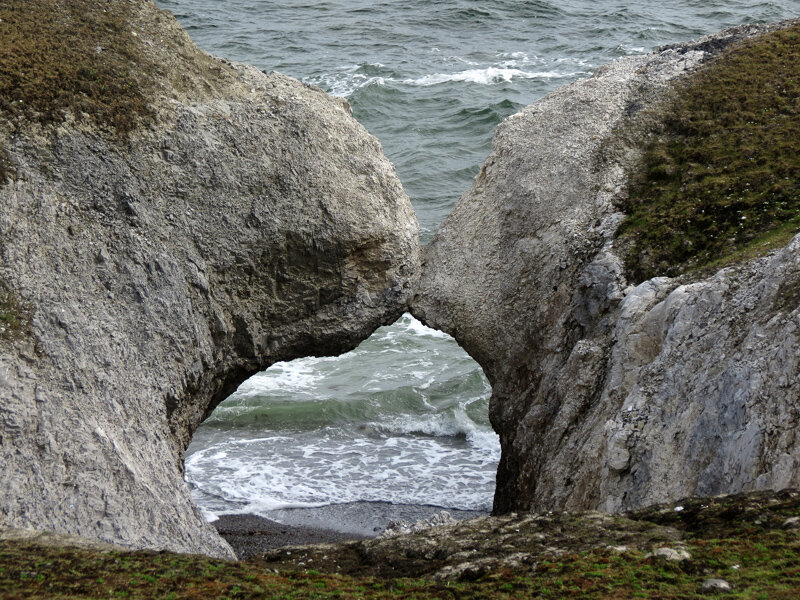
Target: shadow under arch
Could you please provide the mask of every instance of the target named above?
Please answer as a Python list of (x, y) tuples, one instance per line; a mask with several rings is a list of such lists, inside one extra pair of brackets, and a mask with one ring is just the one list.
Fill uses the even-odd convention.
[(290, 525), (304, 525), (370, 536), (393, 520), (416, 520), (445, 509), (455, 516), (470, 516), (491, 511), (500, 446), (488, 420), (488, 400), (492, 390), (479, 365), (465, 353), (449, 335), (426, 327), (407, 313), (391, 326), (382, 327), (354, 350), (337, 357), (310, 357), (276, 364), (247, 380), (204, 421), (194, 434), (185, 458), (185, 474), (195, 501), (211, 521), (218, 514), (245, 513), (266, 517)]

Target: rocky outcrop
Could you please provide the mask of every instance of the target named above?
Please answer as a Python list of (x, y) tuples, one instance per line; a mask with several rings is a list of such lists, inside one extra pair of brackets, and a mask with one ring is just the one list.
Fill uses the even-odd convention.
[(469, 581), (494, 578), (526, 577), (541, 571), (549, 561), (558, 563), (591, 553), (639, 562), (648, 561), (655, 566), (678, 563), (688, 573), (711, 574), (719, 552), (710, 560), (691, 554), (697, 550), (704, 554), (711, 540), (724, 540), (726, 546), (739, 537), (755, 538), (771, 533), (778, 548), (784, 535), (790, 539), (800, 520), (795, 516), (800, 504), (800, 491), (785, 490), (780, 492), (758, 492), (728, 496), (682, 500), (680, 504), (656, 505), (645, 510), (619, 515), (591, 511), (579, 513), (513, 514), (477, 518), (424, 527), (414, 527), (413, 532), (339, 544), (292, 546), (270, 550), (260, 557), (270, 567), (279, 571), (310, 570), (350, 575), (392, 578), (405, 577)]
[(269, 567), (279, 570), (310, 569), (359, 576), (431, 578), (441, 580), (473, 580), (501, 573), (521, 575), (535, 571), (537, 563), (543, 560), (557, 560), (560, 555), (610, 548), (623, 552), (629, 550), (646, 550), (666, 544), (681, 544), (681, 536), (675, 529), (637, 522), (598, 512), (582, 513), (516, 514), (480, 517), (444, 525), (421, 527), (412, 532), (386, 537), (333, 544), (282, 547), (266, 552), (261, 557)]
[(599, 69), (593, 76), (560, 89), (499, 125), (491, 153), (470, 191), (463, 197), (424, 252), (421, 282), (413, 313), (429, 325), (451, 333), (482, 366), (494, 388), (489, 414), (503, 446), (494, 511), (582, 509), (624, 510), (693, 495), (800, 485), (800, 445), (796, 438), (800, 392), (800, 238), (770, 256), (728, 268), (700, 281), (657, 278), (634, 287), (627, 282), (616, 237), (629, 172), (639, 157), (647, 131), (676, 83), (730, 43), (770, 28), (747, 26), (645, 56), (625, 58)]
[(193, 505), (182, 475), (183, 453), (197, 424), (245, 378), (279, 360), (344, 352), (404, 312), (418, 265), (417, 224), (413, 209), (377, 140), (351, 118), (347, 104), (289, 78), (200, 53), (170, 15), (145, 2), (118, 1), (119, 7), (97, 2), (96, 10), (130, 11), (122, 36), (130, 36), (130, 70), (157, 64), (158, 76), (146, 99), (148, 119), (121, 138), (86, 115), (68, 113), (50, 123), (0, 114), (0, 148), (5, 152), (0, 191), (0, 298), (4, 312), (0, 335), (0, 526), (49, 530), (134, 547), (233, 556), (230, 549)]

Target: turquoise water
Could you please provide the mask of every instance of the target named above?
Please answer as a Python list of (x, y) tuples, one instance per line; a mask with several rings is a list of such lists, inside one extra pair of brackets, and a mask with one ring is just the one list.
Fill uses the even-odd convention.
[(451, 508), (489, 510), (499, 449), (487, 417), (488, 384), (474, 362), (460, 350), (448, 336), (428, 328), (406, 315), (391, 327), (383, 327), (353, 351), (339, 358), (309, 358), (278, 364), (245, 382), (233, 396), (219, 406), (194, 436), (186, 463), (187, 478), (195, 485), (195, 499), (210, 512), (244, 511), (269, 516), (269, 511), (290, 506), (312, 506), (359, 501), (377, 501), (410, 504), (429, 504)]
[[(642, 3), (638, 2), (568, 0), (561, 2), (493, 0), (280, 2), (252, 0), (157, 0), (161, 7), (172, 10), (199, 46), (212, 53), (288, 74), (350, 100), (356, 118), (381, 140), (418, 212), (422, 242), (428, 241), (460, 195), (468, 189), (490, 149), (492, 130), (501, 120), (560, 85), (590, 74), (599, 64), (743, 23), (773, 21), (800, 15), (797, 0), (761, 2), (727, 1)], [(364, 500), (434, 504), (450, 508), (490, 509), (499, 450), (486, 416), (490, 390), (478, 367), (448, 338), (405, 316), (397, 325), (382, 329), (353, 354), (338, 358), (308, 359), (276, 366), (245, 383), (196, 433), (185, 464), (197, 501), (209, 512), (267, 512), (282, 506), (305, 506)]]

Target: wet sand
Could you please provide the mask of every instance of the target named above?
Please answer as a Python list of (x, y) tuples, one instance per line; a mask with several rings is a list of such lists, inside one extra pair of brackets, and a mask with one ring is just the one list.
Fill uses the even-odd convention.
[[(270, 519), (250, 514), (222, 515), (213, 523), (222, 537), (228, 541), (240, 559), (245, 559), (275, 548), (292, 545), (302, 545), (324, 543), (335, 543), (378, 536), (393, 520), (411, 523), (428, 518), (445, 510), (439, 507), (420, 505), (398, 505), (380, 502), (355, 502), (314, 508), (282, 509), (268, 512)], [(448, 513), (455, 519), (464, 519), (487, 514), (479, 511), (462, 511), (449, 509)]]

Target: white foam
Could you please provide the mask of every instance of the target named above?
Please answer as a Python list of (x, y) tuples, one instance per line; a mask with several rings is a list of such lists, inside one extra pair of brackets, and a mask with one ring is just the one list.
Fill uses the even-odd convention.
[(417, 386), (420, 390), (424, 390), (429, 389), (436, 379), (435, 376), (431, 376), (427, 378), (427, 380)]
[(304, 82), (325, 88), (332, 96), (348, 97), (359, 89), (375, 85), (383, 86), (388, 82), (395, 82), (396, 80), (391, 78), (360, 73), (359, 70), (366, 67), (379, 68), (386, 68), (383, 63), (372, 63), (365, 65), (342, 65), (336, 72), (305, 78)]
[(403, 83), (420, 86), (430, 86), (448, 82), (466, 82), (484, 85), (489, 85), (511, 81), (515, 78), (530, 79), (547, 79), (571, 77), (575, 73), (563, 73), (555, 71), (527, 71), (515, 68), (493, 66), (488, 68), (472, 69), (454, 73), (439, 73), (427, 75), (416, 79), (405, 79)]
[(535, 56), (531, 58), (527, 53), (519, 51), (514, 52), (503, 52), (496, 55), (499, 60), (498, 65), (499, 66), (507, 68), (518, 67), (528, 67), (532, 65), (542, 65), (546, 62), (539, 57)]
[(201, 508), (201, 512), (207, 523), (212, 523), (219, 520), (219, 516), (207, 509)]
[(463, 405), (451, 411), (421, 415), (404, 415), (393, 417), (375, 426), (387, 432), (394, 434), (421, 434), (435, 436), (464, 436), (475, 449), (489, 454), (493, 461), (499, 460), (500, 448), (498, 435), (487, 426), (481, 426), (475, 423), (468, 415)]
[[(546, 70), (531, 70), (530, 67), (543, 65), (544, 61), (538, 57), (530, 57), (524, 52), (498, 53), (496, 63), (488, 66), (457, 56), (451, 56), (442, 59), (445, 64), (457, 64), (473, 67), (461, 71), (433, 73), (414, 78), (399, 79), (392, 77), (368, 74), (360, 71), (366, 68), (385, 68), (385, 64), (377, 63), (362, 65), (343, 65), (335, 72), (304, 78), (304, 82), (325, 88), (332, 96), (349, 97), (358, 90), (372, 86), (384, 86), (399, 83), (409, 85), (425, 87), (448, 82), (462, 82), (489, 85), (513, 81), (515, 79), (548, 79), (569, 78), (581, 73)], [(572, 59), (555, 60), (556, 64), (566, 60), (576, 62)]]
[[(232, 415), (252, 410), (263, 411), (270, 398), (300, 402), (329, 399), (343, 405), (356, 402), (342, 414), (334, 410), (331, 415), (352, 414), (346, 426), (335, 416), (327, 427), (314, 419), (314, 427), (306, 428), (300, 416), (297, 429), (276, 431), (260, 429), (270, 420), (261, 416), (242, 430), (219, 428), (224, 419), (197, 440), (201, 449), (190, 452), (185, 462), (187, 479), (192, 485), (196, 502), (211, 512), (264, 512), (280, 508), (311, 506), (363, 500), (438, 505), (450, 508), (490, 509), (500, 445), (487, 422), (477, 424), (470, 419), (471, 411), (484, 411), (489, 384), (462, 387), (475, 370), (447, 334), (429, 328), (407, 313), (394, 325), (384, 328), (354, 352), (339, 358), (310, 358), (277, 364), (242, 385), (235, 396), (247, 402), (229, 402), (219, 407)], [(398, 361), (394, 353), (382, 355), (382, 350), (391, 350), (396, 343), (403, 350), (404, 360)], [(460, 389), (455, 396), (444, 395), (437, 383)], [(447, 359), (446, 365), (432, 357), (440, 350)], [(348, 391), (347, 384), (355, 384), (355, 391)], [(371, 368), (364, 368), (366, 355)]]
[(241, 384), (236, 393), (236, 397), (247, 397), (268, 394), (272, 392), (289, 393), (308, 389), (312, 387), (323, 377), (317, 368), (322, 359), (312, 357), (288, 362), (280, 362), (273, 365), (269, 370), (256, 374)]
[(616, 47), (616, 50), (620, 51), (627, 55), (635, 55), (642, 54), (646, 52), (645, 48), (641, 46), (634, 46), (627, 44), (621, 44)]
[(508, 58), (515, 59), (528, 60), (528, 56), (525, 52), (517, 51), (515, 52), (500, 52), (497, 56), (501, 58)]
[(472, 445), (488, 453), (495, 462), (499, 461), (500, 457), (500, 450), (499, 435), (492, 430), (482, 429), (476, 429), (468, 434), (468, 438)]
[(357, 501), (380, 501), (417, 504), (432, 504), (452, 508), (488, 510), (492, 502), (495, 472), (499, 451), (439, 438), (411, 438), (401, 435), (367, 436), (352, 432), (330, 429), (323, 436), (299, 437), (292, 444), (283, 436), (261, 438), (258, 442), (223, 442), (214, 450), (196, 452), (186, 460), (186, 478), (194, 487), (195, 500), (202, 506), (205, 501), (213, 502), (214, 512), (220, 513), (220, 499), (228, 504), (227, 512), (262, 512), (279, 508), (310, 506)]
[(423, 336), (433, 338), (448, 339), (452, 339), (451, 336), (446, 333), (429, 327), (425, 325), (408, 313), (406, 313), (396, 322), (395, 326), (402, 329), (403, 332), (419, 336)]

